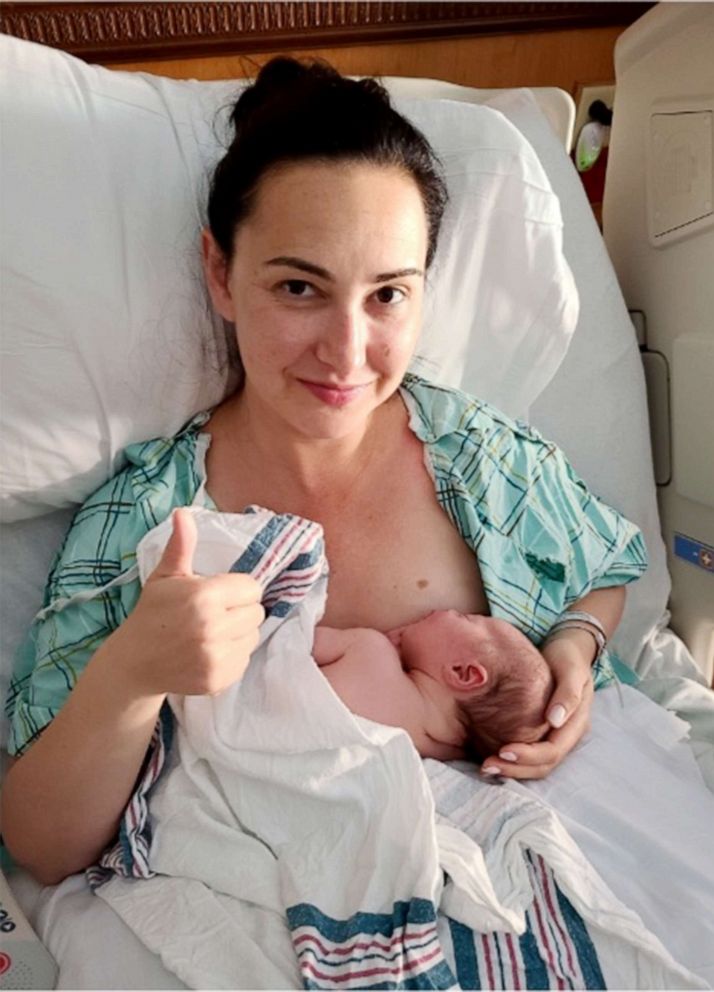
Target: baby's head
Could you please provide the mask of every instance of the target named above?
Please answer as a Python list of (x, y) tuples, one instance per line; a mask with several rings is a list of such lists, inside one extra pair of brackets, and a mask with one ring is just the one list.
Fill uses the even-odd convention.
[(554, 685), (550, 669), (541, 654), (521, 632), (505, 621), (487, 616), (462, 614), (452, 610), (434, 612), (402, 630), (399, 644), (402, 663), (414, 681), (429, 697), (435, 708), (453, 713), (455, 708), (464, 729), (461, 745), (472, 756), (480, 760), (495, 753), (505, 744), (518, 742), (531, 743), (541, 739), (551, 729), (545, 718), (545, 709)]
[(504, 745), (517, 742), (534, 743), (542, 739), (551, 728), (545, 717), (545, 709), (555, 686), (548, 664), (529, 642), (531, 650), (512, 657), (495, 671), (484, 687), (458, 702), (467, 727), (466, 748), (478, 761), (497, 753)]

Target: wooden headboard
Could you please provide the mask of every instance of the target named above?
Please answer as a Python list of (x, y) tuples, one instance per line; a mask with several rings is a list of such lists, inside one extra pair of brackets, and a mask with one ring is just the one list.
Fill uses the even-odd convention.
[(0, 31), (63, 49), (86, 60), (117, 68), (141, 69), (175, 77), (224, 78), (252, 75), (258, 65), (277, 52), (324, 56), (341, 71), (353, 74), (428, 76), (472, 86), (559, 86), (574, 93), (578, 85), (612, 80), (612, 49), (619, 33), (651, 7), (652, 3), (512, 2), (347, 2), (343, 0), (264, 2), (5, 2), (0, 9)]

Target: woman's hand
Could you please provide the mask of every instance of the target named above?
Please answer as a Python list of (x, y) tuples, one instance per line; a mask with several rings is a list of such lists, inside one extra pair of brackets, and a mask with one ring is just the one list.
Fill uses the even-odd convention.
[(116, 662), (120, 651), (123, 678), (128, 678), (131, 694), (150, 696), (169, 693), (184, 695), (215, 694), (241, 678), (259, 639), (259, 628), (265, 616), (261, 603), (261, 586), (250, 576), (230, 573), (207, 577), (195, 576), (192, 566), (197, 537), (195, 521), (188, 511), (179, 508), (173, 515), (173, 532), (158, 565), (147, 581), (135, 608), (127, 619), (104, 644), (93, 661), (98, 664), (100, 653), (105, 650)]
[(591, 667), (596, 647), (593, 638), (587, 631), (569, 629), (560, 632), (542, 646), (541, 652), (548, 663), (555, 681), (555, 689), (546, 708), (546, 718), (552, 728), (543, 740), (533, 744), (513, 743), (501, 748), (498, 755), (487, 758), (482, 767), (482, 772), (517, 779), (537, 779), (546, 777), (574, 748), (590, 726), (590, 711), (594, 692)]

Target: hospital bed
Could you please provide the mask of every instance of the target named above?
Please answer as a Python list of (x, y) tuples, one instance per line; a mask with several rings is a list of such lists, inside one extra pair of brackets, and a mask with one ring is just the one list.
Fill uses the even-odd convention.
[[(567, 153), (572, 139), (573, 102), (561, 91), (521, 89), (478, 91), (429, 80), (386, 80), (399, 108), (417, 121), (434, 143), (452, 180), (452, 202), (427, 306), (416, 371), (484, 397), (558, 442), (591, 488), (643, 528), (650, 556), (649, 572), (628, 591), (627, 608), (614, 647), (639, 675), (643, 692), (690, 721), (693, 747), (706, 782), (714, 789), (714, 705), (711, 700), (714, 580), (705, 558), (713, 541), (712, 421), (712, 202), (683, 223), (656, 224), (659, 173), (647, 171), (646, 203), (637, 177), (654, 166), (642, 150), (643, 107), (665, 117), (696, 114), (695, 128), (711, 126), (714, 110), (710, 55), (714, 41), (714, 14), (709, 5), (683, 4), (653, 10), (624, 34), (618, 45), (618, 90), (605, 209), (607, 252)], [(118, 467), (124, 444), (176, 430), (192, 413), (218, 401), (230, 384), (222, 367), (226, 330), (209, 315), (201, 289), (195, 244), (209, 168), (219, 154), (225, 107), (239, 84), (171, 80), (92, 68), (58, 52), (3, 37), (3, 379), (3, 550), (2, 661), (3, 694), (15, 646), (41, 601), (43, 580), (77, 503)], [(91, 894), (82, 875), (43, 890), (20, 870), (6, 871), (24, 911), (60, 965), (59, 988), (171, 988), (182, 987), (109, 908)], [(660, 409), (663, 382), (649, 369), (655, 353), (672, 366), (673, 453), (659, 515), (641, 347), (653, 392), (653, 422), (668, 424)], [(670, 566), (678, 582), (674, 606), (697, 657), (669, 628)], [(703, 547), (702, 569), (677, 557), (676, 533)], [(647, 339), (638, 341), (628, 307), (646, 317)], [(694, 273), (686, 298), (675, 293), (685, 268)], [(708, 169), (711, 202), (711, 131), (699, 162)], [(655, 465), (660, 468), (662, 435), (655, 435)], [(664, 58), (673, 59), (671, 72), (655, 72)], [(481, 133), (490, 136), (480, 147), (466, 139)]]

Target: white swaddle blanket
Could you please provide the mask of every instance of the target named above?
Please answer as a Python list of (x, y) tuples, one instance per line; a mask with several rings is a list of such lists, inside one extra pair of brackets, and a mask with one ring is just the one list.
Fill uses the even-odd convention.
[[(464, 823), (435, 813), (434, 794), (424, 767), (449, 768), (421, 760), (406, 733), (352, 715), (334, 693), (311, 656), (313, 633), (326, 605), (327, 568), (318, 524), (250, 507), (245, 514), (224, 514), (193, 508), (199, 537), (193, 568), (199, 574), (248, 570), (265, 585), (268, 616), (244, 679), (216, 696), (170, 698), (177, 726), (168, 766), (149, 798), (153, 830), (149, 866), (158, 876), (140, 881), (114, 878), (97, 890), (165, 964), (190, 987), (241, 988), (451, 988), (464, 967), (459, 954), (473, 957), (477, 931), (521, 944), (512, 966), (493, 987), (602, 987), (602, 976), (621, 988), (706, 988), (692, 973), (678, 965), (635, 915), (614, 897), (551, 812), (537, 800), (488, 786)], [(137, 553), (142, 582), (158, 563), (172, 529), (167, 520), (143, 539)], [(560, 892), (566, 891), (577, 912), (567, 909)]]
[[(158, 785), (150, 805), (154, 826), (150, 867), (161, 874), (199, 878), (217, 891), (287, 915), (304, 980), (339, 981), (359, 970), (359, 961), (339, 952), (358, 947), (359, 957), (369, 961), (370, 985), (381, 972), (404, 981), (426, 975), (439, 988), (453, 983), (439, 947), (435, 921), (442, 884), (436, 842), (433, 800), (419, 757), (406, 733), (353, 716), (334, 693), (312, 658), (313, 629), (325, 610), (327, 575), (321, 528), (314, 523), (261, 510), (240, 515), (194, 510), (200, 536), (193, 566), (198, 575), (238, 570), (249, 571), (267, 588), (268, 617), (262, 627), (260, 643), (241, 682), (216, 696), (170, 698), (179, 729), (171, 768)], [(142, 582), (157, 564), (172, 528), (170, 523), (149, 533), (137, 551)]]

